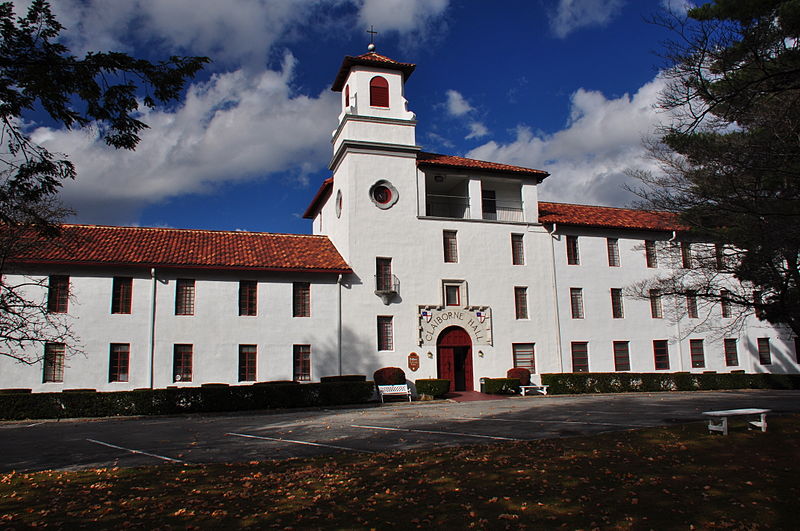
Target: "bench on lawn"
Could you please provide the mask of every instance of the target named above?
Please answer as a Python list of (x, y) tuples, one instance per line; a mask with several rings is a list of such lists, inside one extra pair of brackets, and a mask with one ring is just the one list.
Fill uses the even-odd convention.
[(724, 435), (728, 435), (728, 417), (740, 416), (753, 417), (758, 417), (758, 420), (749, 420), (747, 423), (748, 429), (755, 428), (760, 428), (762, 432), (766, 432), (767, 428), (766, 414), (772, 411), (770, 409), (748, 408), (739, 409), (712, 411), (706, 411), (701, 414), (711, 417), (708, 426), (709, 432), (719, 431)]
[(382, 403), (384, 402), (384, 396), (407, 396), (410, 403), (412, 399), (411, 390), (407, 384), (403, 384), (399, 385), (377, 385), (379, 395)]
[(547, 390), (549, 386), (547, 385), (539, 385), (531, 384), (529, 385), (520, 385), (521, 396), (525, 396), (529, 392), (534, 392), (539, 393), (543, 395), (547, 395)]

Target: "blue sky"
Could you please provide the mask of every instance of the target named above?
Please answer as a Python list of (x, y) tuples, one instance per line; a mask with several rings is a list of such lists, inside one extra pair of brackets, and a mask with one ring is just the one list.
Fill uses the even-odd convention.
[[(624, 189), (626, 170), (653, 166), (644, 156), (641, 139), (653, 133), (660, 116), (653, 107), (664, 82), (657, 74), (664, 61), (657, 55), (668, 35), (645, 19), (667, 8), (680, 12), (686, 7), (684, 0), (269, 0), (59, 0), (53, 3), (58, 18), (67, 28), (62, 39), (74, 52), (118, 50), (154, 60), (172, 55), (207, 55), (215, 62), (188, 87), (186, 99), (168, 108), (145, 112), (142, 119), (151, 126), (135, 152), (118, 152), (103, 145), (92, 131), (67, 131), (31, 124), (32, 136), (52, 151), (68, 153), (78, 168), (78, 180), (65, 186), (62, 197), (78, 214), (71, 222), (302, 233), (310, 231), (310, 222), (300, 218), (321, 181), (329, 176), (330, 138), (339, 110), (339, 97), (329, 89), (343, 57), (364, 53), (370, 38), (365, 29), (374, 24), (378, 53), (418, 66), (405, 88), (410, 110), (418, 115), (417, 140), (424, 150), (534, 167), (552, 173), (540, 188), (542, 200), (624, 206), (636, 199)], [(28, 2), (16, 1), (18, 14)]]

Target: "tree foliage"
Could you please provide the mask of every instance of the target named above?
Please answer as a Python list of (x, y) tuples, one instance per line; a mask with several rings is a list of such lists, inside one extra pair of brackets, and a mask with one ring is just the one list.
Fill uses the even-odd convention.
[[(663, 171), (657, 174), (639, 173), (645, 185), (640, 192), (648, 207), (678, 213), (681, 223), (689, 227), (687, 239), (725, 244), (723, 261), (715, 251), (707, 252), (694, 273), (682, 272), (678, 283), (674, 277), (661, 283), (665, 291), (685, 295), (690, 290), (706, 301), (719, 302), (723, 297), (775, 324), (787, 325), (800, 336), (800, 274), (797, 257), (800, 250), (800, 10), (799, 0), (716, 0), (690, 10), (686, 18), (671, 14), (657, 20), (674, 31), (678, 38), (667, 45), (667, 84), (658, 104), (672, 119), (659, 141), (652, 144), (649, 149)], [(732, 275), (739, 283), (724, 282)]]
[(72, 343), (75, 339), (67, 320), (48, 313), (42, 299), (42, 281), (31, 279), (16, 283), (9, 280), (9, 263), (39, 238), (57, 236), (59, 224), (69, 212), (58, 203), (58, 193), (64, 181), (76, 178), (76, 169), (66, 155), (53, 153), (32, 141), (27, 129), (32, 116), (47, 116), (55, 125), (67, 128), (94, 128), (102, 139), (113, 148), (135, 149), (146, 124), (137, 118), (140, 106), (152, 108), (179, 99), (186, 83), (210, 60), (204, 57), (174, 57), (155, 63), (116, 52), (90, 53), (81, 58), (74, 56), (59, 39), (63, 27), (55, 18), (47, 0), (33, 0), (25, 16), (16, 17), (12, 2), (0, 3), (0, 231), (0, 353), (30, 363), (39, 358), (24, 349), (34, 344), (52, 341)]

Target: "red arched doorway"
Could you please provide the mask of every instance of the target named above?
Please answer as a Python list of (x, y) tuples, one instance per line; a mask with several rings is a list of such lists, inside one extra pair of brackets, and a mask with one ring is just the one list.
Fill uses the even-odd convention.
[(438, 378), (450, 380), (450, 391), (470, 391), (474, 389), (473, 380), (472, 343), (469, 335), (463, 328), (453, 326), (445, 329), (439, 336), (437, 343), (437, 358)]

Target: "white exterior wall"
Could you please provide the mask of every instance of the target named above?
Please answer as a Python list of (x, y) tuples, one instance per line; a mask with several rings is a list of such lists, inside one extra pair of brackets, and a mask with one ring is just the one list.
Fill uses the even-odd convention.
[[(338, 374), (338, 338), (337, 333), (338, 289), (335, 276), (329, 275), (206, 272), (188, 271), (157, 271), (154, 388), (174, 385), (195, 386), (205, 383), (238, 383), (238, 345), (257, 344), (257, 381), (291, 380), (293, 376), (293, 344), (311, 344), (311, 378), (318, 381), (321, 376)], [(28, 366), (0, 356), (0, 388), (30, 388), (35, 392), (55, 391), (78, 388), (91, 388), (100, 391), (125, 390), (150, 387), (150, 338), (153, 282), (147, 270), (54, 270), (40, 273), (42, 279), (51, 274), (69, 275), (71, 296), (68, 317), (73, 330), (80, 340), (83, 354), (69, 356), (65, 364), (64, 381), (59, 383), (42, 383), (43, 368), (41, 362)], [(133, 276), (132, 314), (110, 314), (113, 276)], [(109, 382), (109, 351), (111, 343), (130, 343), (129, 382)], [(193, 344), (193, 377), (191, 382), (172, 382), (174, 344)], [(195, 315), (175, 316), (175, 278), (195, 279)], [(258, 316), (238, 316), (239, 280), (258, 280)], [(294, 281), (311, 282), (311, 317), (292, 317), (292, 285)], [(44, 349), (38, 346), (34, 355), (41, 357)]]

